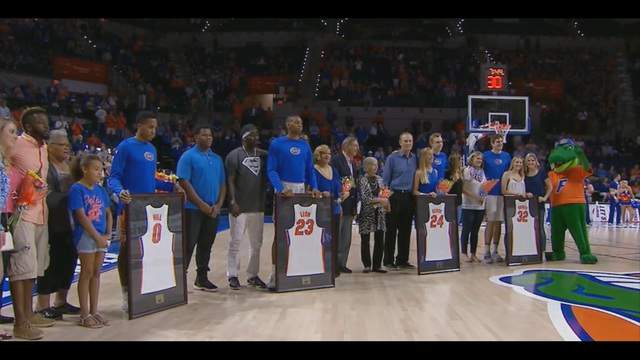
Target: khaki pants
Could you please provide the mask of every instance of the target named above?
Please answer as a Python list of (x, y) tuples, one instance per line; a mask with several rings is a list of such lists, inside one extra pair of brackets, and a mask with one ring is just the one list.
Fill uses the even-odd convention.
[(7, 273), (10, 281), (16, 281), (32, 279), (44, 276), (45, 271), (49, 265), (49, 249), (48, 228), (47, 224), (37, 225), (26, 221), (20, 220), (16, 225), (14, 232), (14, 244), (16, 252), (12, 253), (10, 259)]
[(247, 274), (248, 278), (258, 277), (260, 261), (260, 250), (262, 245), (264, 221), (264, 212), (256, 213), (241, 213), (237, 218), (229, 214), (230, 230), (230, 241), (228, 251), (227, 277), (238, 277), (240, 269), (240, 259), (239, 257), (240, 245), (243, 238), (248, 237), (250, 245), (249, 250), (249, 261), (247, 269)]

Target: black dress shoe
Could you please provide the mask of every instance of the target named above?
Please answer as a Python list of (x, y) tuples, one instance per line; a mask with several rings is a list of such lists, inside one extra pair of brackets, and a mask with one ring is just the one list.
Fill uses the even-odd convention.
[(3, 316), (0, 315), (0, 324), (10, 324), (14, 323), (14, 319), (13, 317)]
[(62, 320), (63, 318), (63, 314), (57, 311), (52, 308), (48, 308), (37, 312), (43, 315), (42, 316), (48, 319), (55, 320)]
[(383, 269), (379, 268), (380, 269), (373, 269), (372, 271), (376, 273), (387, 273), (387, 271)]
[(60, 306), (54, 306), (52, 309), (62, 314), (65, 314), (76, 315), (80, 313), (80, 308), (72, 305), (68, 303), (66, 303)]
[(352, 273), (352, 269), (351, 271), (350, 269), (346, 267), (342, 267), (340, 270), (341, 273), (348, 273), (348, 274)]

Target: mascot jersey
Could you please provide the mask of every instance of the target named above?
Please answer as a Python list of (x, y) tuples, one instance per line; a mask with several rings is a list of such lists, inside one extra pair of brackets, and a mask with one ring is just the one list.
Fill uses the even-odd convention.
[(555, 207), (568, 204), (585, 204), (584, 190), (583, 183), (585, 178), (591, 175), (591, 173), (585, 170), (580, 166), (570, 168), (562, 173), (557, 173), (553, 171), (549, 172), (548, 175), (552, 185), (552, 190), (550, 198), (551, 206)]

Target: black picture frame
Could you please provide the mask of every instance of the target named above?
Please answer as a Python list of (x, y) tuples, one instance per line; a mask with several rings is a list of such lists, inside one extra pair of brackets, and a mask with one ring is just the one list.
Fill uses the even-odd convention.
[[(187, 304), (186, 271), (184, 267), (185, 262), (184, 255), (187, 243), (186, 238), (184, 208), (184, 198), (182, 194), (166, 193), (154, 193), (150, 194), (138, 194), (132, 195), (132, 201), (125, 208), (126, 244), (128, 252), (127, 256), (128, 266), (128, 300), (129, 320), (169, 309), (178, 306)], [(173, 233), (172, 258), (163, 260), (174, 262), (172, 266), (175, 278), (175, 286), (146, 294), (142, 294), (144, 272), (143, 265), (144, 252), (143, 237), (148, 232), (147, 207), (159, 208), (168, 205), (167, 214), (167, 228)]]
[[(275, 292), (285, 292), (335, 287), (335, 240), (332, 233), (333, 226), (332, 205), (332, 197), (313, 198), (310, 194), (296, 194), (291, 197), (287, 197), (277, 194), (276, 199), (274, 222), (276, 249), (275, 255), (276, 259), (276, 287)], [(324, 229), (321, 239), (323, 253), (324, 273), (296, 276), (287, 276), (287, 269), (289, 249), (287, 238), (287, 231), (295, 226), (295, 205), (307, 206), (316, 205), (316, 225)]]
[[(536, 264), (542, 263), (542, 251), (540, 241), (540, 221), (545, 221), (538, 218), (538, 202), (534, 199), (530, 199), (524, 196), (504, 195), (504, 209), (505, 231), (504, 240), (506, 251), (505, 264), (508, 266)], [(518, 255), (513, 255), (513, 251), (514, 247), (513, 242), (519, 240), (518, 236), (514, 236), (513, 225), (513, 218), (518, 210), (516, 207), (516, 201), (527, 202), (527, 205), (521, 205), (527, 207), (528, 213), (526, 217), (534, 221), (526, 221), (527, 226), (531, 226), (534, 233), (534, 237), (536, 250), (536, 254)]]
[[(456, 202), (456, 195), (452, 194), (447, 194), (434, 197), (426, 195), (415, 195), (416, 207), (416, 215), (415, 219), (417, 254), (417, 269), (418, 275), (456, 271), (460, 271), (459, 241), (458, 232), (458, 224)], [(427, 226), (431, 221), (431, 216), (429, 208), (429, 204), (439, 205), (444, 203), (444, 218), (449, 224), (448, 239), (449, 249), (451, 257), (447, 259), (426, 261), (427, 242), (429, 239), (429, 226)]]

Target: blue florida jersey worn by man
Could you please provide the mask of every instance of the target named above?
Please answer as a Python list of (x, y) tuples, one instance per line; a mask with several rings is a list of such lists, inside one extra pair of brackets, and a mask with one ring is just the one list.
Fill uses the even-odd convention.
[(317, 181), (314, 172), (311, 149), (308, 143), (302, 139), (296, 140), (292, 140), (285, 135), (273, 140), (268, 150), (267, 169), (268, 177), (274, 188), (278, 192), (282, 192), (284, 189), (282, 182), (301, 183), (308, 185), (313, 189), (317, 189)]
[(109, 178), (108, 185), (117, 196), (124, 190), (128, 190), (131, 194), (150, 193), (154, 193), (156, 189), (164, 191), (173, 191), (173, 184), (160, 181), (156, 179), (157, 159), (157, 153), (155, 148), (151, 143), (138, 140), (134, 136), (121, 142), (116, 149), (112, 164), (111, 175)]
[(447, 155), (443, 152), (439, 152), (438, 154), (434, 154), (433, 166), (436, 170), (437, 168), (438, 176), (438, 181), (444, 179), (446, 171), (448, 167), (448, 159)]
[(511, 162), (511, 157), (508, 152), (502, 151), (497, 154), (490, 150), (483, 152), (483, 168), (487, 179), (490, 180), (494, 179), (499, 180), (489, 193), (489, 195), (501, 195), (501, 183), (500, 181), (505, 171), (509, 169)]

